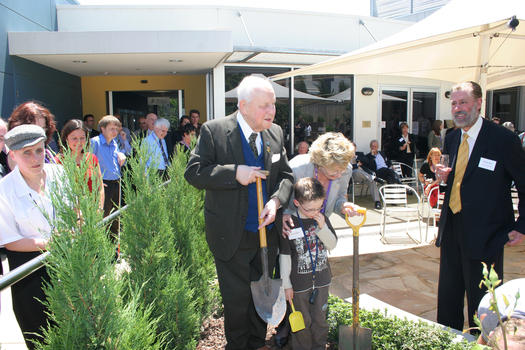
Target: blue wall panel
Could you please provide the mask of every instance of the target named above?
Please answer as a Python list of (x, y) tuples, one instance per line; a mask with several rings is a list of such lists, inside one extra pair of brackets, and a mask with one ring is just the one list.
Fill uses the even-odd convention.
[(55, 115), (61, 127), (66, 119), (81, 117), (81, 83), (80, 78), (21, 58), (9, 56), (7, 33), (19, 31), (29, 32), (34, 31), (56, 31), (56, 4), (79, 4), (74, 0), (0, 0), (0, 114), (2, 118), (7, 119), (16, 105), (29, 100), (38, 100), (44, 103)]

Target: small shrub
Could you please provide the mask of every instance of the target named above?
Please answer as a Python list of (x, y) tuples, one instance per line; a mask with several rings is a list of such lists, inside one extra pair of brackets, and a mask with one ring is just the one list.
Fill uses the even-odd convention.
[[(361, 309), (359, 313), (360, 323), (361, 326), (372, 330), (372, 349), (382, 350), (385, 349), (428, 350), (432, 349), (449, 350), (462, 350), (471, 349), (474, 344), (470, 344), (466, 341), (460, 342), (455, 342), (455, 335), (422, 321), (417, 322), (401, 319), (395, 316), (388, 316), (386, 310), (382, 312), (378, 310), (369, 311)], [(337, 345), (339, 340), (339, 325), (352, 325), (352, 305), (337, 297), (330, 295), (329, 300), (329, 307), (327, 316), (327, 320), (330, 326), (329, 330), (328, 341)]]

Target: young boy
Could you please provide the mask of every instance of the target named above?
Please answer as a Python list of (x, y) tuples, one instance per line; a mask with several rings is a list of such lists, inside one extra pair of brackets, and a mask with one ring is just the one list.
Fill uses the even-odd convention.
[(337, 241), (337, 236), (328, 218), (323, 215), (326, 193), (321, 183), (313, 178), (303, 178), (296, 183), (294, 187), (296, 213), (292, 214), (294, 228), (288, 238), (281, 237), (280, 250), (280, 266), (285, 294), (287, 301), (293, 299), (295, 309), (303, 314), (306, 328), (292, 335), (292, 349), (297, 350), (324, 349), (327, 342), (328, 325), (326, 321), (326, 315), (328, 296), (328, 287), (331, 283), (332, 275), (328, 259), (327, 251), (335, 248)]

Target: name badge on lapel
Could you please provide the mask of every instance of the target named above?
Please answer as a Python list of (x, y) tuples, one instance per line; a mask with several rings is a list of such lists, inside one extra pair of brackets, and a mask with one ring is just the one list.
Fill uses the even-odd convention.
[(483, 169), (489, 170), (490, 171), (494, 171), (495, 167), (497, 163), (496, 161), (481, 157), (480, 160), (479, 164), (478, 166)]
[(272, 163), (278, 162), (280, 159), (280, 155), (281, 157), (280, 153), (276, 153), (272, 155)]

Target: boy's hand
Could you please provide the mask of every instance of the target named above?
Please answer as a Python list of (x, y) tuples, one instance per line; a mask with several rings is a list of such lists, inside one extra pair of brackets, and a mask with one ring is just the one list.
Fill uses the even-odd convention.
[(285, 289), (285, 297), (287, 301), (289, 301), (293, 299), (293, 295), (294, 293), (292, 288), (288, 288), (290, 289)]
[(319, 212), (312, 218), (317, 222), (319, 229), (321, 229), (323, 228), (325, 223), (325, 219), (324, 215), (320, 212)]

